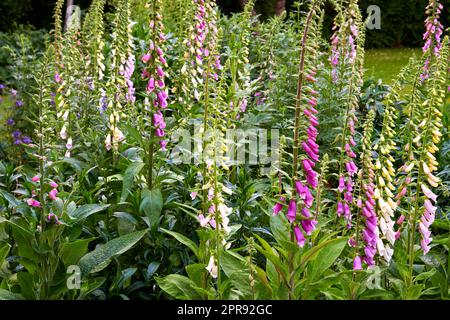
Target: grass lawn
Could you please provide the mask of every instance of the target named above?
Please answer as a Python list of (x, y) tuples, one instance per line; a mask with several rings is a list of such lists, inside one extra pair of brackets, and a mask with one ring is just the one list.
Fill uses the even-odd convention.
[(410, 58), (415, 55), (418, 58), (421, 53), (421, 49), (417, 48), (399, 48), (395, 49), (379, 49), (367, 50), (365, 60), (366, 78), (372, 77), (376, 79), (382, 79), (384, 83), (391, 84), (400, 71), (408, 62)]

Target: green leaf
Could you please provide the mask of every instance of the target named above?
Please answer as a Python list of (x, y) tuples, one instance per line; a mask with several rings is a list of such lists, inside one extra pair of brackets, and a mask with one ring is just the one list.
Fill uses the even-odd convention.
[(198, 300), (202, 297), (197, 293), (196, 288), (197, 287), (194, 282), (190, 279), (184, 276), (176, 274), (172, 274), (162, 278), (157, 278), (156, 280), (160, 288), (168, 294), (173, 297), (177, 299), (186, 300)]
[(424, 272), (421, 273), (414, 278), (414, 282), (424, 280), (431, 279), (432, 276), (436, 273), (436, 269), (431, 269), (430, 271)]
[(160, 262), (158, 262), (154, 261), (150, 263), (147, 268), (147, 277), (150, 279), (158, 269), (160, 265)]
[(126, 170), (123, 177), (123, 184), (120, 201), (123, 202), (126, 200), (132, 188), (134, 182), (134, 178), (138, 175), (144, 166), (144, 163), (139, 161), (135, 161), (137, 162), (132, 162)]
[(89, 253), (82, 257), (79, 261), (79, 265), (81, 269), (82, 274), (85, 275), (92, 273), (98, 272), (106, 268), (114, 257), (122, 254), (128, 250), (136, 244), (148, 231), (148, 229), (139, 231), (128, 234), (112, 240), (101, 246), (96, 248), (95, 250)]
[(266, 258), (272, 262), (275, 268), (280, 275), (286, 284), (287, 282), (287, 273), (288, 273), (286, 265), (282, 263), (278, 255), (274, 253), (274, 249), (263, 239), (257, 235), (256, 234), (254, 235), (262, 245), (262, 247), (256, 244), (255, 247), (259, 252), (263, 254)]
[(83, 170), (86, 166), (87, 165), (83, 162), (79, 160), (72, 158), (65, 158), (62, 160), (53, 162), (52, 166), (55, 166), (61, 163), (65, 163), (70, 165), (74, 169), (79, 172)]
[[(300, 264), (300, 267), (304, 267), (308, 262), (313, 260), (317, 258), (317, 256), (320, 252), (323, 249), (329, 245), (335, 243), (340, 243), (348, 240), (345, 238), (335, 238), (337, 239), (328, 240), (321, 243), (315, 246), (303, 254)], [(336, 247), (339, 248), (339, 247), (340, 246)]]
[(287, 220), (284, 215), (275, 215), (277, 216), (272, 216), (270, 219), (270, 229), (276, 241), (281, 245), (291, 242), (290, 238), (289, 237), (290, 233), (289, 224)]
[(24, 300), (24, 298), (19, 294), (13, 293), (9, 291), (4, 289), (0, 289), (0, 300)]
[(416, 300), (420, 298), (424, 289), (424, 286), (420, 284), (418, 285), (414, 285), (407, 288), (406, 293), (406, 300)]
[(90, 238), (88, 239), (82, 239), (71, 242), (65, 243), (62, 244), (59, 254), (65, 266), (67, 267), (71, 265), (77, 265), (82, 256), (85, 255), (88, 250), (88, 246), (91, 241), (96, 238)]
[(321, 248), (311, 265), (311, 270), (308, 274), (308, 279), (313, 281), (319, 278), (335, 261), (340, 255), (345, 247), (347, 240), (346, 238), (339, 238), (326, 242)]
[(162, 231), (172, 236), (181, 243), (185, 245), (194, 253), (197, 258), (199, 257), (199, 250), (197, 245), (191, 240), (185, 236), (179, 233), (161, 228)]
[(199, 264), (191, 264), (187, 266), (185, 268), (189, 278), (193, 281), (194, 281), (197, 286), (202, 287), (202, 282), (206, 279), (205, 275), (208, 271), (206, 270), (206, 266), (207, 265), (198, 263)]
[(148, 218), (151, 230), (156, 230), (159, 224), (160, 218), (161, 213), (163, 205), (163, 198), (160, 190), (158, 189), (149, 190), (145, 188), (142, 192), (141, 197), (140, 212), (145, 214)]
[(222, 271), (229, 277), (234, 273), (246, 270), (247, 271), (249, 272), (249, 269), (244, 260), (239, 259), (238, 257), (234, 256), (229, 252), (228, 251), (224, 251), (221, 255), (220, 264), (222, 268)]
[(9, 204), (13, 207), (15, 207), (19, 206), (21, 202), (16, 199), (13, 195), (5, 191), (0, 189), (0, 195), (7, 200)]
[(4, 243), (2, 246), (0, 243), (0, 268), (3, 262), (8, 256), (9, 250), (10, 252), (11, 245), (8, 243)]
[(70, 212), (70, 218), (71, 218), (78, 221), (85, 219), (91, 215), (102, 211), (106, 209), (111, 205), (108, 204), (86, 204), (88, 205), (83, 205), (74, 210), (71, 214)]

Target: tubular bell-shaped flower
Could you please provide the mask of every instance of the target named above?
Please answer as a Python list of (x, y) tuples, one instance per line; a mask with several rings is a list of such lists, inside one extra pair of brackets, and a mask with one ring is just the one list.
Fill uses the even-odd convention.
[[(374, 183), (375, 173), (373, 169), (372, 146), (373, 123), (375, 118), (375, 110), (370, 110), (364, 125), (364, 133), (362, 142), (362, 151), (361, 160), (362, 166), (359, 172), (359, 190), (358, 207), (357, 226), (362, 223), (364, 223), (364, 227), (362, 228), (362, 234), (356, 234), (355, 239), (356, 237), (355, 253), (357, 258), (361, 259), (359, 254), (360, 245), (358, 240), (362, 239), (364, 246), (364, 253), (362, 259), (369, 267), (375, 265), (375, 261), (374, 259), (377, 249), (377, 244), (379, 236), (378, 221), (375, 210), (376, 204), (374, 198)], [(360, 261), (357, 266), (361, 267)], [(361, 230), (357, 227), (357, 231)]]
[(231, 110), (229, 120), (238, 119), (246, 112), (249, 99), (252, 93), (251, 80), (251, 67), (249, 63), (249, 49), (252, 27), (252, 18), (255, 2), (255, 0), (247, 0), (244, 9), (237, 32), (233, 34), (230, 43), (230, 55), (225, 67), (230, 69), (231, 82), (228, 88), (230, 97), (232, 97), (230, 102)]
[(383, 125), (379, 141), (373, 149), (378, 151), (378, 158), (375, 165), (376, 175), (375, 185), (376, 185), (374, 196), (377, 201), (376, 211), (378, 216), (381, 235), (378, 241), (378, 251), (388, 264), (392, 257), (394, 244), (396, 239), (394, 227), (395, 223), (394, 218), (394, 214), (397, 208), (397, 202), (393, 200), (396, 189), (393, 183), (395, 178), (394, 159), (391, 154), (395, 150), (396, 144), (394, 140), (396, 136), (396, 121), (397, 117), (395, 106), (395, 102), (398, 98), (398, 81), (393, 87), (392, 91), (388, 95), (385, 100), (385, 106), (383, 118)]
[(141, 59), (146, 65), (143, 75), (143, 79), (147, 81), (146, 91), (147, 95), (147, 100), (150, 105), (150, 111), (155, 136), (159, 138), (159, 145), (162, 150), (166, 150), (167, 141), (163, 139), (165, 136), (165, 130), (166, 125), (164, 120), (163, 113), (168, 105), (168, 91), (165, 86), (165, 74), (164, 70), (168, 66), (164, 54), (164, 45), (166, 38), (164, 34), (164, 26), (162, 22), (162, 2), (159, 0), (152, 3), (148, 3), (147, 6), (152, 9), (150, 21), (150, 44), (147, 52)]
[[(316, 141), (318, 133), (317, 127), (319, 125), (317, 117), (318, 96), (319, 92), (316, 90), (318, 57), (317, 53), (318, 47), (318, 40), (315, 35), (320, 27), (321, 20), (320, 19), (322, 1), (313, 1), (310, 5), (308, 14), (305, 19), (300, 47), (299, 73), (295, 112), (294, 146), (292, 178), (294, 193), (289, 203), (288, 214), (288, 219), (293, 227), (296, 239), (299, 246), (305, 245), (305, 239), (303, 232), (307, 235), (311, 235), (317, 223), (315, 215), (311, 215), (309, 211), (313, 207), (314, 197), (312, 191), (318, 187), (318, 174), (314, 169), (319, 159), (319, 147)], [(305, 156), (299, 153), (300, 147), (305, 152)], [(301, 172), (298, 168), (302, 168)]]
[(443, 5), (437, 0), (431, 0), (426, 8), (426, 13), (427, 17), (425, 21), (425, 28), (426, 30), (423, 36), (425, 43), (422, 49), (425, 57), (425, 62), (423, 67), (423, 71), (420, 77), (422, 82), (429, 78), (430, 74), (431, 60), (433, 56), (437, 58), (439, 57), (439, 53), (442, 47), (443, 26), (439, 19), (443, 9)]
[(362, 70), (364, 55), (364, 43), (365, 39), (361, 15), (356, 1), (352, 0), (346, 8), (344, 16), (336, 35), (342, 39), (340, 53), (339, 53), (342, 60), (339, 64), (339, 78), (348, 82), (348, 93), (346, 110), (344, 115), (341, 139), (341, 153), (339, 165), (339, 179), (337, 209), (337, 215), (345, 218), (346, 227), (351, 229), (352, 221), (352, 210), (354, 199), (353, 195), (354, 183), (354, 177), (358, 170), (357, 166), (355, 163), (356, 155), (353, 150), (356, 145), (354, 138), (357, 119), (356, 114), (356, 107), (358, 103), (358, 95), (359, 89), (362, 83)]
[[(112, 36), (111, 55), (112, 56), (110, 77), (106, 86), (108, 99), (107, 110), (109, 114), (109, 128), (110, 132), (105, 139), (106, 150), (113, 149), (116, 153), (119, 148), (119, 144), (126, 138), (119, 128), (120, 119), (128, 116), (123, 110), (124, 105), (130, 102), (130, 92), (134, 93), (134, 89), (130, 87), (131, 75), (133, 72), (131, 64), (135, 64), (133, 58), (130, 59), (131, 51), (133, 47), (130, 24), (130, 5), (129, 0), (121, 0), (117, 2), (114, 24), (114, 31)], [(127, 79), (128, 75), (130, 79)]]
[[(429, 229), (435, 218), (437, 196), (430, 190), (437, 187), (441, 180), (433, 174), (438, 168), (438, 163), (435, 154), (442, 135), (441, 131), (443, 126), (442, 119), (442, 107), (445, 96), (448, 52), (449, 40), (446, 36), (440, 49), (440, 54), (436, 59), (431, 61), (434, 71), (431, 78), (425, 81), (425, 85), (431, 93), (429, 99), (425, 100), (422, 106), (424, 111), (421, 115), (419, 129), (419, 135), (421, 138), (417, 145), (418, 157), (418, 165), (417, 190), (416, 201), (423, 201), (420, 211), (421, 215), (418, 225), (419, 232), (421, 236), (421, 247), (424, 253), (428, 253), (430, 249), (431, 233)], [(419, 219), (416, 211), (419, 206), (415, 206), (415, 219)], [(425, 200), (419, 197), (420, 192), (424, 195)], [(436, 0), (435, 5), (442, 9)]]

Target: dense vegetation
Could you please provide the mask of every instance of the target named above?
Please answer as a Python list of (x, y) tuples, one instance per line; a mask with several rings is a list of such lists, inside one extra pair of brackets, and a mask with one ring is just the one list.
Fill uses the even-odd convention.
[[(242, 13), (223, 16), (214, 0), (118, 0), (106, 11), (106, 0), (94, 0), (81, 20), (75, 13), (63, 27), (64, 0), (58, 0), (55, 5), (53, 30), (49, 35), (17, 33), (5, 48), (6, 82), (0, 85), (0, 299), (449, 299), (450, 289), (450, 208), (449, 75), (449, 40), (440, 21), (444, 6), (437, 0), (431, 0), (422, 10), (426, 17), (422, 51), (413, 56), (391, 84), (364, 79), (366, 27), (357, 0), (307, 0), (294, 4), (288, 17), (284, 14), (260, 22), (253, 13), (255, 1), (248, 0)], [(329, 7), (338, 14), (332, 16), (332, 37), (324, 36), (325, 14)], [(34, 44), (44, 42), (42, 50)]]
[[(367, 14), (367, 8), (372, 5), (378, 5), (381, 10), (382, 28), (378, 30), (370, 30), (367, 35), (366, 48), (403, 47), (417, 47), (421, 46), (424, 27), (422, 22), (425, 18), (425, 13), (423, 9), (427, 5), (427, 0), (360, 0), (359, 5), (365, 18)], [(16, 30), (17, 25), (30, 25), (37, 29), (50, 29), (52, 21), (52, 10), (57, 0), (1, 0), (0, 5), (0, 16), (9, 17), (0, 21), (0, 31), (6, 32)], [(288, 14), (295, 14), (295, 0), (256, 0), (254, 9), (261, 19), (267, 19), (277, 13), (277, 6), (284, 4)], [(218, 0), (217, 4), (223, 13), (230, 14), (242, 11), (245, 0)], [(326, 14), (324, 23), (326, 36), (330, 36), (328, 28), (332, 25), (333, 17), (336, 13), (334, 5), (326, 3), (324, 9)], [(445, 8), (442, 13), (442, 24), (447, 27), (450, 4), (450, 0), (441, 1)], [(75, 4), (81, 7), (84, 14), (93, 0), (75, 0)], [(107, 1), (106, 12), (114, 12), (114, 0)]]

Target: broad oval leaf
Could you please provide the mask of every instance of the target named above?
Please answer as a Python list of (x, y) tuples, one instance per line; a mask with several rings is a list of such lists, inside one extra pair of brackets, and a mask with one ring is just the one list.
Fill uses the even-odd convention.
[(161, 213), (163, 205), (163, 198), (160, 190), (158, 189), (148, 190), (150, 189), (144, 189), (142, 192), (141, 197), (140, 212), (143, 212), (148, 217), (149, 225), (152, 230), (156, 230), (159, 224), (160, 218)]
[(102, 211), (106, 209), (111, 205), (108, 204), (87, 204), (79, 207), (69, 214), (70, 218), (79, 221), (85, 219), (91, 215)]
[(181, 243), (185, 245), (190, 249), (191, 249), (197, 258), (199, 258), (198, 254), (199, 254), (198, 250), (199, 250), (197, 245), (191, 240), (185, 236), (179, 233), (172, 231), (167, 230), (163, 228), (161, 228), (162, 231), (172, 236)]
[(195, 288), (197, 287), (194, 282), (190, 279), (184, 276), (176, 274), (172, 274), (162, 278), (157, 278), (156, 280), (160, 288), (168, 294), (173, 297), (177, 299), (190, 300), (198, 300), (202, 298), (197, 292)]
[(130, 192), (130, 189), (132, 189), (133, 183), (135, 178), (140, 172), (144, 166), (144, 162), (132, 162), (126, 170), (123, 177), (123, 184), (120, 202), (125, 202)]
[(85, 275), (92, 273), (98, 272), (106, 268), (114, 257), (122, 254), (128, 250), (136, 244), (148, 231), (148, 229), (128, 234), (112, 240), (101, 246), (97, 248), (93, 251), (85, 255), (80, 259), (79, 264), (82, 274)]

